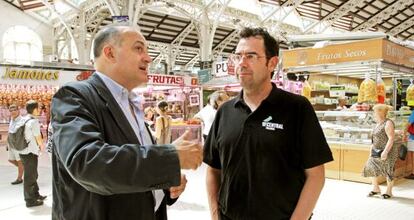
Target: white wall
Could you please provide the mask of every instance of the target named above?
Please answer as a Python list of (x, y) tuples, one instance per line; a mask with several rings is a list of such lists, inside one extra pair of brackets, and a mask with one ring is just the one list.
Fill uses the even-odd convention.
[(3, 36), (6, 30), (11, 27), (17, 25), (22, 25), (27, 27), (31, 29), (38, 34), (42, 41), (43, 47), (43, 52), (47, 47), (50, 52), (53, 44), (53, 30), (52, 26), (48, 25), (33, 17), (23, 12), (15, 7), (4, 1), (0, 1), (0, 18), (3, 22), (0, 22), (0, 60), (3, 60), (3, 49), (1, 45), (2, 44)]

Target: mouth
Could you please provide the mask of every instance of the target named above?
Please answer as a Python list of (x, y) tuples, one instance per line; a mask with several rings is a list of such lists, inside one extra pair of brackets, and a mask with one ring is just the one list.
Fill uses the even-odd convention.
[(145, 66), (140, 66), (139, 69), (145, 72), (147, 72), (147, 67)]
[(241, 72), (240, 71), (239, 76), (248, 76), (253, 75), (251, 73), (247, 72)]

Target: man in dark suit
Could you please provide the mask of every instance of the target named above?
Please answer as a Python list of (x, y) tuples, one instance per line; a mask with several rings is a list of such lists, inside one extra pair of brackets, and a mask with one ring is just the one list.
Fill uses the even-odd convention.
[(155, 145), (152, 137), (144, 122), (140, 99), (130, 90), (147, 82), (148, 66), (151, 60), (147, 50), (147, 42), (136, 26), (115, 25), (104, 28), (95, 36), (93, 49), (96, 71), (88, 80), (70, 83), (62, 87), (54, 96), (52, 103), (53, 148), (53, 202), (52, 219), (85, 219), (112, 220), (125, 219), (156, 220), (167, 219), (166, 204), (172, 204), (183, 191), (186, 183), (185, 176), (180, 174), (180, 169), (196, 169), (202, 162), (202, 150), (200, 144), (186, 140), (186, 134), (169, 145)]

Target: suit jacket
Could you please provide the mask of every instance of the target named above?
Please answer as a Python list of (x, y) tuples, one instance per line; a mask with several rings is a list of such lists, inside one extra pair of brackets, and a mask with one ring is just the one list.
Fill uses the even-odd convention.
[(53, 172), (53, 202), (52, 219), (80, 220), (84, 219), (113, 220), (125, 219), (158, 220), (167, 219), (166, 210), (166, 204), (172, 204), (175, 200), (169, 199), (169, 192), (165, 190), (166, 195), (157, 212), (154, 214), (154, 199), (151, 190), (167, 188), (180, 185), (180, 169), (178, 156), (175, 149), (172, 145), (142, 146), (118, 104), (101, 79), (97, 74), (93, 74), (87, 81), (69, 83), (62, 87), (54, 96), (52, 102), (53, 150), (52, 162)]

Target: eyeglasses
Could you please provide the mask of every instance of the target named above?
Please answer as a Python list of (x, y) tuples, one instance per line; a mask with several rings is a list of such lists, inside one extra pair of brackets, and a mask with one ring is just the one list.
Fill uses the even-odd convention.
[(267, 56), (260, 56), (257, 54), (253, 52), (252, 53), (248, 53), (240, 54), (242, 53), (231, 54), (230, 58), (234, 63), (238, 63), (244, 58), (250, 63), (256, 62), (257, 60), (261, 58), (265, 58)]

